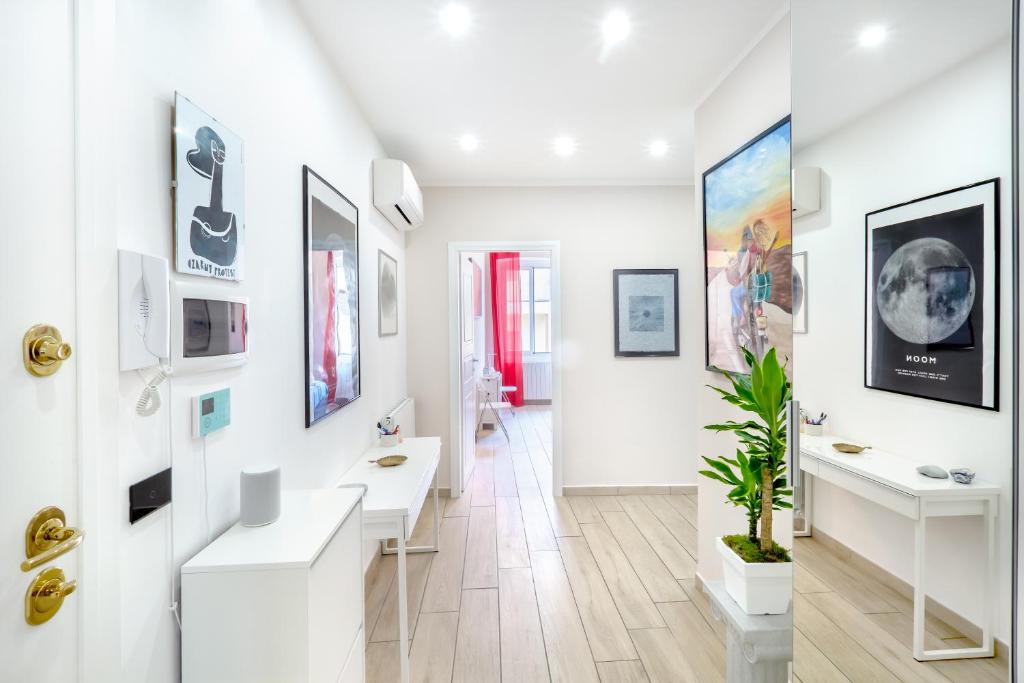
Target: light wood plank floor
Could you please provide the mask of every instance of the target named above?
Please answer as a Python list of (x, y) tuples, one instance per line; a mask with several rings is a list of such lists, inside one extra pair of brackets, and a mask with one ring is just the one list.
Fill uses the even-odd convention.
[[(725, 680), (722, 631), (693, 583), (696, 496), (551, 497), (551, 414), (548, 406), (528, 406), (508, 416), (509, 441), (500, 432), (480, 438), (473, 481), (461, 498), (444, 501), (440, 553), (410, 558), (410, 624), (412, 631), (412, 681), (451, 682), (455, 681), (523, 683), (545, 681), (581, 683), (662, 682), (712, 683)], [(366, 632), (373, 635), (367, 647), (367, 680), (371, 683), (398, 682), (397, 641), (397, 587), (394, 557), (379, 562), (366, 580)], [(433, 509), (425, 507), (410, 543), (421, 544), (430, 538)]]
[[(918, 662), (912, 657), (912, 602), (856, 563), (848, 561), (830, 546), (812, 538), (795, 538), (795, 625), (794, 663), (796, 679), (804, 683), (818, 682), (897, 681), (934, 682), (1007, 683), (1009, 676), (1005, 659), (983, 659)], [(926, 622), (926, 646), (931, 649), (962, 646), (966, 639), (956, 629), (934, 616), (929, 616)]]

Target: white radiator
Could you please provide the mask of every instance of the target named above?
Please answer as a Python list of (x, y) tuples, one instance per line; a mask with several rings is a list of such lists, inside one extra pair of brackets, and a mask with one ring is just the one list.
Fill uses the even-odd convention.
[(413, 398), (409, 397), (404, 399), (386, 414), (395, 420), (400, 427), (400, 434), (404, 437), (416, 437), (415, 408), (415, 403)]
[(526, 362), (523, 367), (524, 381), (524, 400), (530, 401), (539, 400), (552, 400), (552, 388), (551, 384), (552, 378), (550, 362)]

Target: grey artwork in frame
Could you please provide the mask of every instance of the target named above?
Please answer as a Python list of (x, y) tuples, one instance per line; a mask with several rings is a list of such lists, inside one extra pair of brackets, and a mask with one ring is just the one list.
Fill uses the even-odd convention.
[(382, 250), (378, 250), (378, 336), (392, 336), (398, 334), (398, 270), (397, 261)]
[(808, 288), (807, 265), (807, 252), (800, 252), (792, 254), (792, 296), (793, 334), (808, 334)]
[(613, 275), (614, 337), (615, 355), (621, 357), (642, 357), (679, 356), (678, 269), (615, 269)]

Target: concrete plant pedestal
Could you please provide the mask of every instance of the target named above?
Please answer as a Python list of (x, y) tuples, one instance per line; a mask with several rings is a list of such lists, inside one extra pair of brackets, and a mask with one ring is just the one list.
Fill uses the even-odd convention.
[(747, 615), (727, 593), (724, 585), (720, 580), (704, 583), (703, 589), (710, 601), (715, 618), (723, 621), (726, 627), (727, 658), (726, 663), (726, 683), (786, 683), (788, 679), (788, 663), (792, 660), (793, 636), (792, 606), (787, 614), (756, 616)]

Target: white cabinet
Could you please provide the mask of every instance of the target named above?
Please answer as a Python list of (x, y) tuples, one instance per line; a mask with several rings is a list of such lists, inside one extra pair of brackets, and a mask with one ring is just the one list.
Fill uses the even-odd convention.
[(184, 683), (314, 683), (363, 682), (363, 621), (362, 524), (361, 489), (337, 489), (283, 492), (281, 517), (270, 526), (249, 528), (236, 524), (182, 567), (182, 674)]

